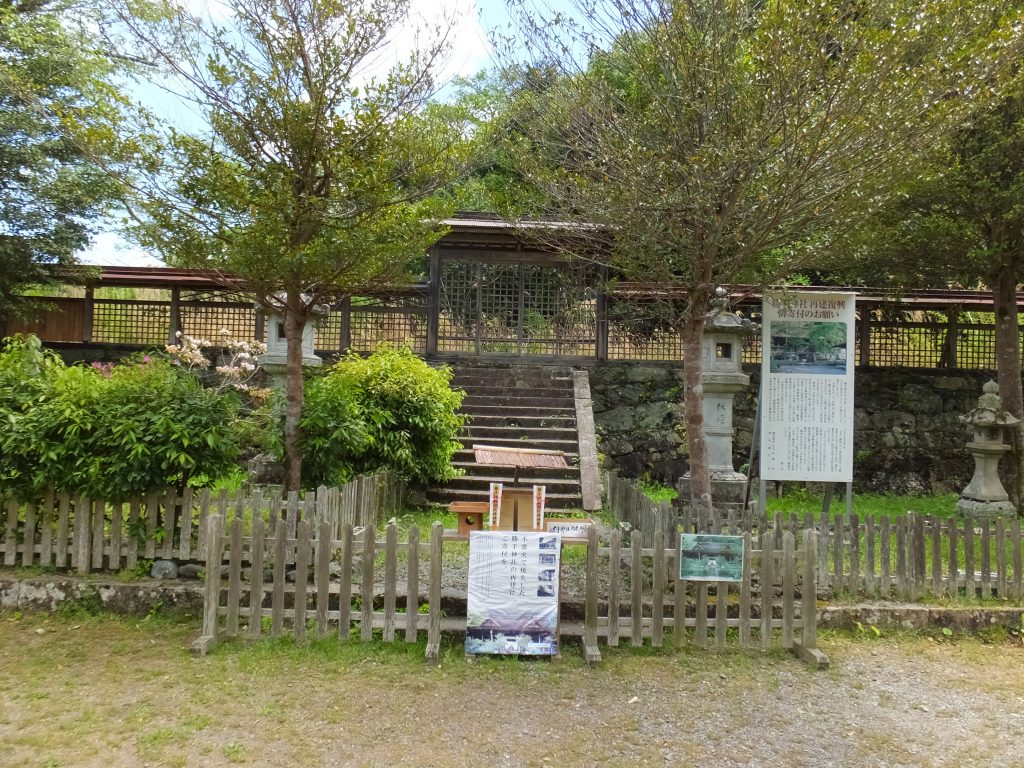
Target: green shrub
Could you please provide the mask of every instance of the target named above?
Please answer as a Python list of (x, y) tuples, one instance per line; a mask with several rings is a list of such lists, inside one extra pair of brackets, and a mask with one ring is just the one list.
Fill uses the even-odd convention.
[(461, 446), (456, 437), (465, 420), (457, 412), (464, 394), (450, 389), (451, 372), (447, 369), (434, 369), (407, 349), (383, 345), (366, 359), (352, 353), (340, 361), (323, 376), (310, 380), (307, 386), (302, 418), (304, 482), (309, 485), (343, 482), (360, 473), (387, 470), (420, 482), (443, 481), (456, 475), (450, 459)]
[(183, 487), (194, 474), (202, 473), (212, 480), (232, 471), (238, 448), (232, 426), (238, 411), (238, 396), (204, 389), (195, 376), (164, 359), (147, 357), (124, 365), (65, 366), (58, 358), (40, 349), (37, 339), (10, 339), (0, 358), (0, 493), (11, 493), (24, 498), (38, 494), (50, 486), (75, 494), (118, 500), (174, 486)]

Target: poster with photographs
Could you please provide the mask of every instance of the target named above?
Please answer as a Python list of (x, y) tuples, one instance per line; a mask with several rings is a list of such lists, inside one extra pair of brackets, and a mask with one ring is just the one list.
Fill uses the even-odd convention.
[(679, 578), (683, 580), (725, 582), (741, 582), (743, 573), (744, 551), (744, 538), (739, 536), (700, 534), (679, 534), (679, 561), (680, 565)]
[(502, 531), (473, 531), (470, 536), (470, 551), (468, 576), (467, 625), (465, 648), (466, 654), (557, 655), (560, 536), (556, 534)]
[(853, 433), (855, 322), (855, 295), (851, 293), (793, 292), (765, 295), (763, 309), (760, 476), (766, 480), (800, 480), (830, 482), (851, 482), (853, 467)]

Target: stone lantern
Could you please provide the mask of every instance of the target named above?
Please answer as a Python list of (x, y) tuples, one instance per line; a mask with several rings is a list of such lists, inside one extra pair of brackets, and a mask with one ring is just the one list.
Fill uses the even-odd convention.
[[(267, 317), (267, 351), (259, 357), (258, 362), (271, 378), (274, 388), (285, 388), (287, 357), (287, 344), (283, 314), (272, 310)], [(322, 360), (314, 353), (315, 325), (314, 316), (327, 313), (327, 308), (318, 305), (313, 308), (311, 316), (304, 325), (302, 339), (302, 366), (307, 367), (321, 366)]]
[[(734, 396), (749, 385), (749, 376), (742, 371), (742, 348), (744, 339), (758, 331), (755, 324), (728, 309), (728, 292), (719, 286), (705, 321), (702, 349), (702, 372), (704, 429), (707, 442), (712, 497), (716, 507), (741, 509), (745, 500), (746, 476), (734, 470), (732, 460), (732, 444), (735, 431), (732, 425)], [(680, 499), (685, 503), (690, 497), (690, 476), (688, 472), (677, 484)]]
[(998, 385), (993, 381), (989, 381), (984, 386), (976, 408), (959, 418), (973, 428), (973, 440), (966, 445), (975, 460), (975, 470), (972, 479), (960, 495), (956, 510), (968, 517), (992, 517), (1014, 515), (1016, 510), (1002, 484), (998, 474), (998, 465), (1000, 457), (1011, 449), (1003, 440), (1005, 428), (1017, 425), (1020, 421), (1004, 409), (998, 393)]

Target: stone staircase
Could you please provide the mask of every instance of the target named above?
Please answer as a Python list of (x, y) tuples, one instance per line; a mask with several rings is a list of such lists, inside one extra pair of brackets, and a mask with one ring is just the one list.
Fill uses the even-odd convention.
[(460, 440), (464, 447), (453, 458), (453, 464), (466, 474), (428, 492), (428, 499), (442, 503), (457, 501), (488, 501), (490, 482), (512, 484), (515, 470), (511, 467), (483, 466), (476, 464), (472, 448), (474, 444), (564, 451), (568, 469), (522, 468), (519, 475), (519, 486), (546, 485), (547, 509), (578, 509), (582, 508), (575, 398), (571, 371), (566, 367), (517, 365), (455, 366), (452, 386), (467, 392), (460, 411), (469, 418)]

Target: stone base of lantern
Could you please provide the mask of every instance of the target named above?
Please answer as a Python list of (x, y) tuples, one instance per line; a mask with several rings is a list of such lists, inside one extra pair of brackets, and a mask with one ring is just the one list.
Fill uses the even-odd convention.
[[(283, 356), (266, 354), (257, 359), (261, 369), (266, 373), (270, 380), (271, 387), (280, 390), (285, 390), (287, 381), (287, 359)], [(318, 356), (312, 355), (303, 356), (302, 364), (304, 368), (321, 366), (323, 362)]]
[(991, 519), (999, 517), (1011, 517), (1016, 516), (1016, 506), (1009, 501), (987, 501), (965, 498), (960, 498), (956, 505), (958, 512), (968, 518), (981, 519)]
[[(711, 476), (711, 491), (714, 509), (727, 512), (733, 510), (738, 512), (744, 509), (746, 490), (746, 478), (743, 474), (732, 471), (712, 471)], [(691, 502), (690, 476), (688, 474), (678, 479), (676, 487), (678, 492), (677, 506), (689, 506)]]

